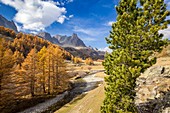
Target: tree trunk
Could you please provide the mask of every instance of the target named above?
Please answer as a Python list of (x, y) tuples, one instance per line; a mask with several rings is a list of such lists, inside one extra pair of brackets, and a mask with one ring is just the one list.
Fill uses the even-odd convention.
[(45, 72), (44, 61), (43, 64), (43, 81), (42, 86), (44, 95), (46, 93), (45, 86)]
[(58, 61), (57, 59), (56, 68), (56, 86), (60, 85), (58, 83)]
[(49, 59), (49, 64), (48, 77), (48, 94), (50, 94), (50, 78), (51, 80), (50, 73), (50, 56)]

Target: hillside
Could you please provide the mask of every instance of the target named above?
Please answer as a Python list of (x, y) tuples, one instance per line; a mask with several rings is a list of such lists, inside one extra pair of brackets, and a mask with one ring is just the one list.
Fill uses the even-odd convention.
[[(0, 64), (1, 62), (0, 69), (0, 94), (4, 96), (0, 100), (0, 111), (6, 113), (17, 112), (41, 102), (53, 97), (59, 93), (61, 93), (66, 90), (70, 89), (70, 83), (68, 82), (70, 78), (67, 73), (65, 60), (70, 60), (75, 57), (71, 55), (71, 54), (60, 47), (49, 42), (43, 39), (33, 35), (20, 33), (16, 34), (13, 30), (0, 26)], [(26, 103), (30, 103), (29, 105)]]
[(1, 15), (0, 16), (0, 26), (5, 26), (3, 27), (9, 28), (15, 31), (16, 32), (18, 32), (17, 28), (14, 22), (13, 21), (9, 21), (4, 17)]
[(165, 113), (169, 113), (170, 111), (170, 71), (170, 49), (170, 45), (163, 49), (163, 50), (161, 53), (157, 54), (157, 60), (156, 64), (146, 70), (137, 80), (137, 85), (136, 89), (137, 93), (136, 97), (135, 102), (138, 107), (139, 111), (146, 113), (161, 113), (159, 112)]
[[(77, 34), (73, 33), (72, 36), (68, 36), (64, 35), (66, 36), (59, 35), (51, 36), (51, 34), (47, 32), (39, 32), (38, 34), (33, 37), (39, 37), (47, 41), (48, 43), (48, 41), (61, 47), (62, 48), (63, 48), (69, 53), (70, 53), (76, 57), (79, 57), (83, 59), (90, 57), (95, 60), (102, 59), (103, 61), (105, 53), (104, 51), (99, 51), (89, 47), (86, 47), (86, 46), (83, 41), (79, 38)], [(4, 17), (0, 15), (0, 24), (1, 28), (2, 26), (6, 28), (10, 28), (8, 30), (13, 30), (15, 31), (14, 36), (9, 36), (15, 38), (15, 33), (19, 33), (18, 32), (17, 28), (14, 22), (13, 21), (9, 21)], [(8, 34), (4, 34), (2, 30), (1, 33), (2, 34), (6, 35)], [(12, 33), (9, 33), (9, 35), (10, 34)], [(9, 31), (11, 32), (13, 31)], [(70, 59), (69, 57), (68, 59)]]
[(78, 49), (71, 47), (64, 47), (64, 49), (72, 54), (72, 55), (77, 56), (83, 59), (90, 57), (95, 60), (102, 59), (104, 59), (105, 52), (103, 51), (93, 50), (95, 49), (87, 47), (85, 48), (78, 48)]

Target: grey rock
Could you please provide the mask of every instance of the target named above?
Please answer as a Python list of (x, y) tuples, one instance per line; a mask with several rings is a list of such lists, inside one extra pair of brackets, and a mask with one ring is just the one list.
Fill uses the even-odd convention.
[(67, 35), (64, 36), (60, 35), (56, 35), (52, 37), (49, 33), (45, 32), (41, 32), (36, 35), (38, 36), (55, 44), (57, 44), (63, 47), (86, 47), (86, 46), (82, 40), (76, 35), (78, 34), (74, 34), (71, 36), (65, 36)]
[(0, 16), (0, 26), (5, 26), (3, 27), (9, 28), (13, 30), (17, 33), (18, 31), (16, 26), (14, 22), (12, 21), (7, 20), (6, 18), (1, 15)]
[(76, 35), (78, 34), (73, 33), (73, 35), (72, 36), (68, 36), (64, 35), (66, 36), (57, 35), (53, 37), (58, 40), (61, 46), (62, 45), (64, 47), (86, 47), (86, 46), (82, 40)]
[(56, 44), (60, 45), (59, 41), (55, 38), (54, 37), (50, 37), (52, 36), (48, 33), (46, 32), (41, 32), (36, 35), (38, 36), (53, 43)]
[(138, 77), (136, 83), (137, 85), (135, 89), (136, 91), (135, 103), (138, 107), (139, 112), (140, 111), (143, 111), (145, 113), (159, 113), (163, 111), (163, 113), (170, 113), (170, 109), (168, 108), (166, 108), (170, 106), (170, 69), (169, 65), (165, 65), (167, 66), (153, 66), (149, 68), (142, 74), (143, 76)]

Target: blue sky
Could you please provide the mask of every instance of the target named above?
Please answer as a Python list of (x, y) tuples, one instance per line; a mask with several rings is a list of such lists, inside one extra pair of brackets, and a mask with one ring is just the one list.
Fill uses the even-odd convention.
[[(73, 34), (71, 33), (77, 33), (80, 38), (84, 41), (86, 45), (103, 49), (108, 49), (105, 47), (109, 46), (106, 44), (105, 37), (109, 36), (109, 32), (111, 29), (111, 23), (115, 21), (116, 21), (116, 16), (115, 5), (117, 5), (119, 0), (14, 0), (16, 1), (10, 0), (0, 0), (0, 14), (7, 18), (7, 19), (12, 20), (17, 24), (19, 30), (21, 30), (27, 32), (38, 32), (43, 30), (44, 31), (48, 32), (52, 35), (60, 34), (63, 35), (67, 35), (69, 36)], [(162, 31), (166, 36), (170, 36), (170, 25), (167, 30), (163, 31)], [(168, 9), (170, 9), (170, 0), (165, 0), (165, 2), (169, 4)]]

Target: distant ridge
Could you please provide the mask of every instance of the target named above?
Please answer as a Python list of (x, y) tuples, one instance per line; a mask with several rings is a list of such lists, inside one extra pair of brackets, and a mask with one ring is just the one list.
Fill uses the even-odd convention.
[[(98, 59), (104, 59), (105, 52), (104, 51), (100, 51), (91, 47), (87, 47), (84, 43), (78, 36), (77, 34), (73, 33), (72, 36), (68, 36), (64, 35), (65, 36), (59, 35), (52, 36), (47, 32), (41, 32), (37, 34), (35, 34), (39, 37), (49, 41), (52, 43), (56, 44), (62, 47), (67, 51), (71, 53), (72, 55), (83, 58), (84, 59), (90, 57), (97, 60)], [(4, 27), (14, 30), (17, 34), (18, 32), (17, 28), (14, 22), (13, 21), (9, 21), (4, 17), (1, 15), (0, 16), (0, 26), (4, 26)], [(35, 35), (34, 33), (33, 35)]]
[(57, 44), (63, 47), (86, 47), (86, 46), (82, 40), (76, 35), (78, 34), (73, 33), (73, 35), (71, 36), (65, 36), (67, 35), (64, 36), (60, 35), (56, 35), (52, 37), (49, 33), (45, 32), (41, 32), (37, 34), (38, 36), (44, 39), (48, 40), (53, 43)]
[(3, 27), (9, 28), (15, 31), (16, 32), (18, 32), (17, 28), (14, 22), (13, 21), (9, 21), (4, 17), (1, 15), (0, 16), (0, 26), (5, 26)]

